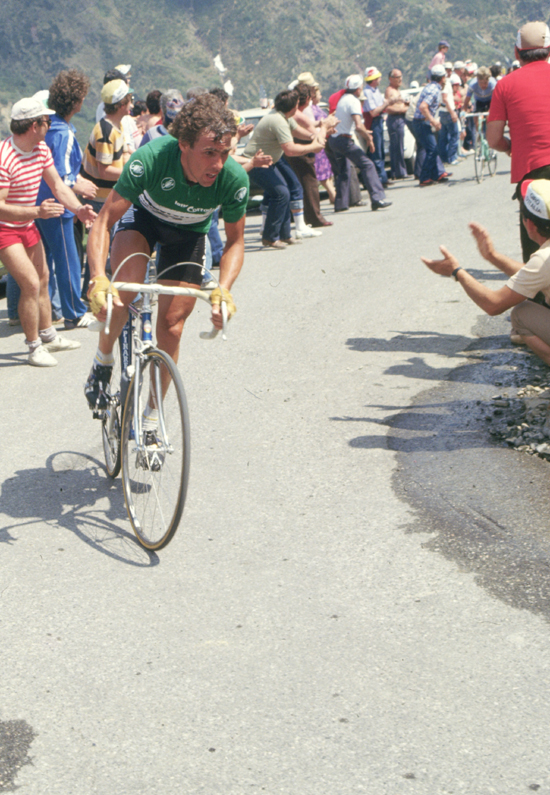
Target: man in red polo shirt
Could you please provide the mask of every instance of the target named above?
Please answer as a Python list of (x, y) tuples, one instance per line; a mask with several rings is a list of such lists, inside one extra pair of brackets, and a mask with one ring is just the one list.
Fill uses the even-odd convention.
[[(544, 99), (550, 95), (550, 31), (545, 22), (529, 22), (520, 29), (517, 36), (515, 52), (522, 68), (511, 73), (498, 82), (493, 94), (487, 125), (487, 139), (490, 147), (511, 155), (511, 181), (518, 184), (517, 196), (522, 181), (526, 179), (550, 179), (550, 104)], [(520, 233), (524, 263), (538, 248), (538, 244), (530, 239), (520, 222)], [(510, 138), (504, 135), (505, 126), (508, 121)]]

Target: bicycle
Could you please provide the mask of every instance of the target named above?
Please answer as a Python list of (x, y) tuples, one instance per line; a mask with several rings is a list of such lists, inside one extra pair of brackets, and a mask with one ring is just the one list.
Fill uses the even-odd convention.
[[(134, 253), (121, 262), (110, 285), (120, 291), (136, 293), (141, 297), (129, 305), (129, 319), (114, 349), (115, 359), (110, 386), (107, 391), (107, 408), (93, 413), (102, 422), (102, 437), (107, 473), (113, 480), (122, 469), (123, 493), (130, 523), (141, 545), (149, 550), (159, 550), (169, 543), (178, 528), (186, 500), (190, 463), (190, 423), (186, 397), (181, 376), (172, 358), (154, 345), (152, 324), (153, 296), (166, 295), (191, 296), (209, 302), (211, 291), (162, 285), (155, 281), (146, 284), (114, 281), (118, 272), (130, 257), (147, 255)], [(108, 334), (112, 311), (112, 292), (107, 293), (107, 316), (105, 330)], [(226, 303), (221, 301), (224, 340), (227, 318)], [(212, 339), (219, 333), (214, 327), (210, 332), (201, 332), (201, 339)], [(177, 263), (174, 267), (195, 263)]]
[(479, 184), (483, 179), (483, 173), (485, 166), (490, 177), (495, 175), (497, 163), (497, 152), (490, 147), (485, 137), (485, 130), (484, 119), (488, 116), (488, 112), (468, 113), (465, 118), (473, 117), (477, 119), (476, 139), (474, 153), (474, 159), (476, 179)]

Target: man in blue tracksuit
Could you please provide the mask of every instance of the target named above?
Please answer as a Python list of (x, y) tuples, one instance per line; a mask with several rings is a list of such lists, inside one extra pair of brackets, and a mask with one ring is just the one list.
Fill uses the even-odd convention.
[[(82, 158), (82, 153), (76, 138), (76, 130), (69, 120), (80, 110), (89, 87), (88, 77), (74, 69), (58, 73), (49, 89), (48, 107), (56, 112), (51, 118), (51, 126), (44, 139), (52, 152), (55, 167), (65, 184), (87, 199), (93, 199), (97, 188), (79, 175)], [(81, 298), (81, 263), (74, 237), (74, 214), (66, 209), (62, 216), (48, 219), (38, 219), (37, 223), (44, 245), (51, 276), (50, 285), (57, 284), (65, 328), (86, 327), (93, 318)], [(53, 194), (43, 179), (37, 201), (38, 205)]]

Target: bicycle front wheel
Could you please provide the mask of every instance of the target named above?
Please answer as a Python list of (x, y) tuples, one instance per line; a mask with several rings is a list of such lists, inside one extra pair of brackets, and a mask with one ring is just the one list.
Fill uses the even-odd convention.
[(483, 149), (483, 142), (480, 134), (478, 131), (476, 138), (475, 149), (474, 153), (475, 171), (476, 179), (479, 184), (483, 179), (484, 156)]
[(102, 440), (107, 473), (113, 480), (119, 474), (121, 466), (121, 415), (122, 411), (121, 400), (121, 363), (119, 342), (117, 341), (113, 349), (114, 363), (108, 392), (109, 398), (108, 404), (103, 414), (102, 421)]
[(190, 461), (190, 435), (187, 403), (181, 377), (170, 355), (154, 348), (145, 355), (140, 370), (139, 384), (135, 374), (130, 384), (125, 404), (122, 432), (122, 477), (125, 502), (132, 527), (140, 543), (149, 550), (157, 550), (169, 543), (177, 529), (182, 515), (187, 491)]

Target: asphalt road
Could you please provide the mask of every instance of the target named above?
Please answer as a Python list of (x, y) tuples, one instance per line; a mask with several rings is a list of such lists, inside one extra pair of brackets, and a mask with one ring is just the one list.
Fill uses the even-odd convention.
[(22, 334), (7, 326), (5, 300), (0, 302), (0, 353), (2, 408), (0, 571), (0, 792), (17, 785), (20, 795), (352, 795), (513, 795), (529, 791), (550, 792), (548, 538), (547, 463), (490, 443), (482, 413), (494, 392), (513, 385), (523, 353), (509, 347), (507, 319), (484, 319), (456, 282), (432, 275), (418, 259), (444, 243), (470, 268), (494, 287), (504, 282), (481, 261), (465, 225), (474, 218), (488, 226), (502, 250), (519, 258), (518, 218), (505, 162), (495, 178), (477, 186), (469, 161), (458, 167), (451, 184), (420, 190), (409, 180), (390, 190), (393, 208), (375, 213), (359, 208), (340, 215), (322, 236), (281, 252), (259, 250), (258, 217), (249, 218), (246, 263), (234, 292), (238, 310), (227, 342), (204, 342), (197, 335), (209, 325), (200, 306), (186, 328), (180, 363), (191, 409), (193, 441), (191, 482), (183, 524), (169, 547), (149, 555), (135, 543), (124, 510), (120, 481), (111, 482), (104, 472), (99, 425), (92, 421), (81, 391), (97, 341), (87, 330), (67, 332), (82, 341), (82, 350), (59, 355), (59, 367), (41, 370), (25, 366)]

